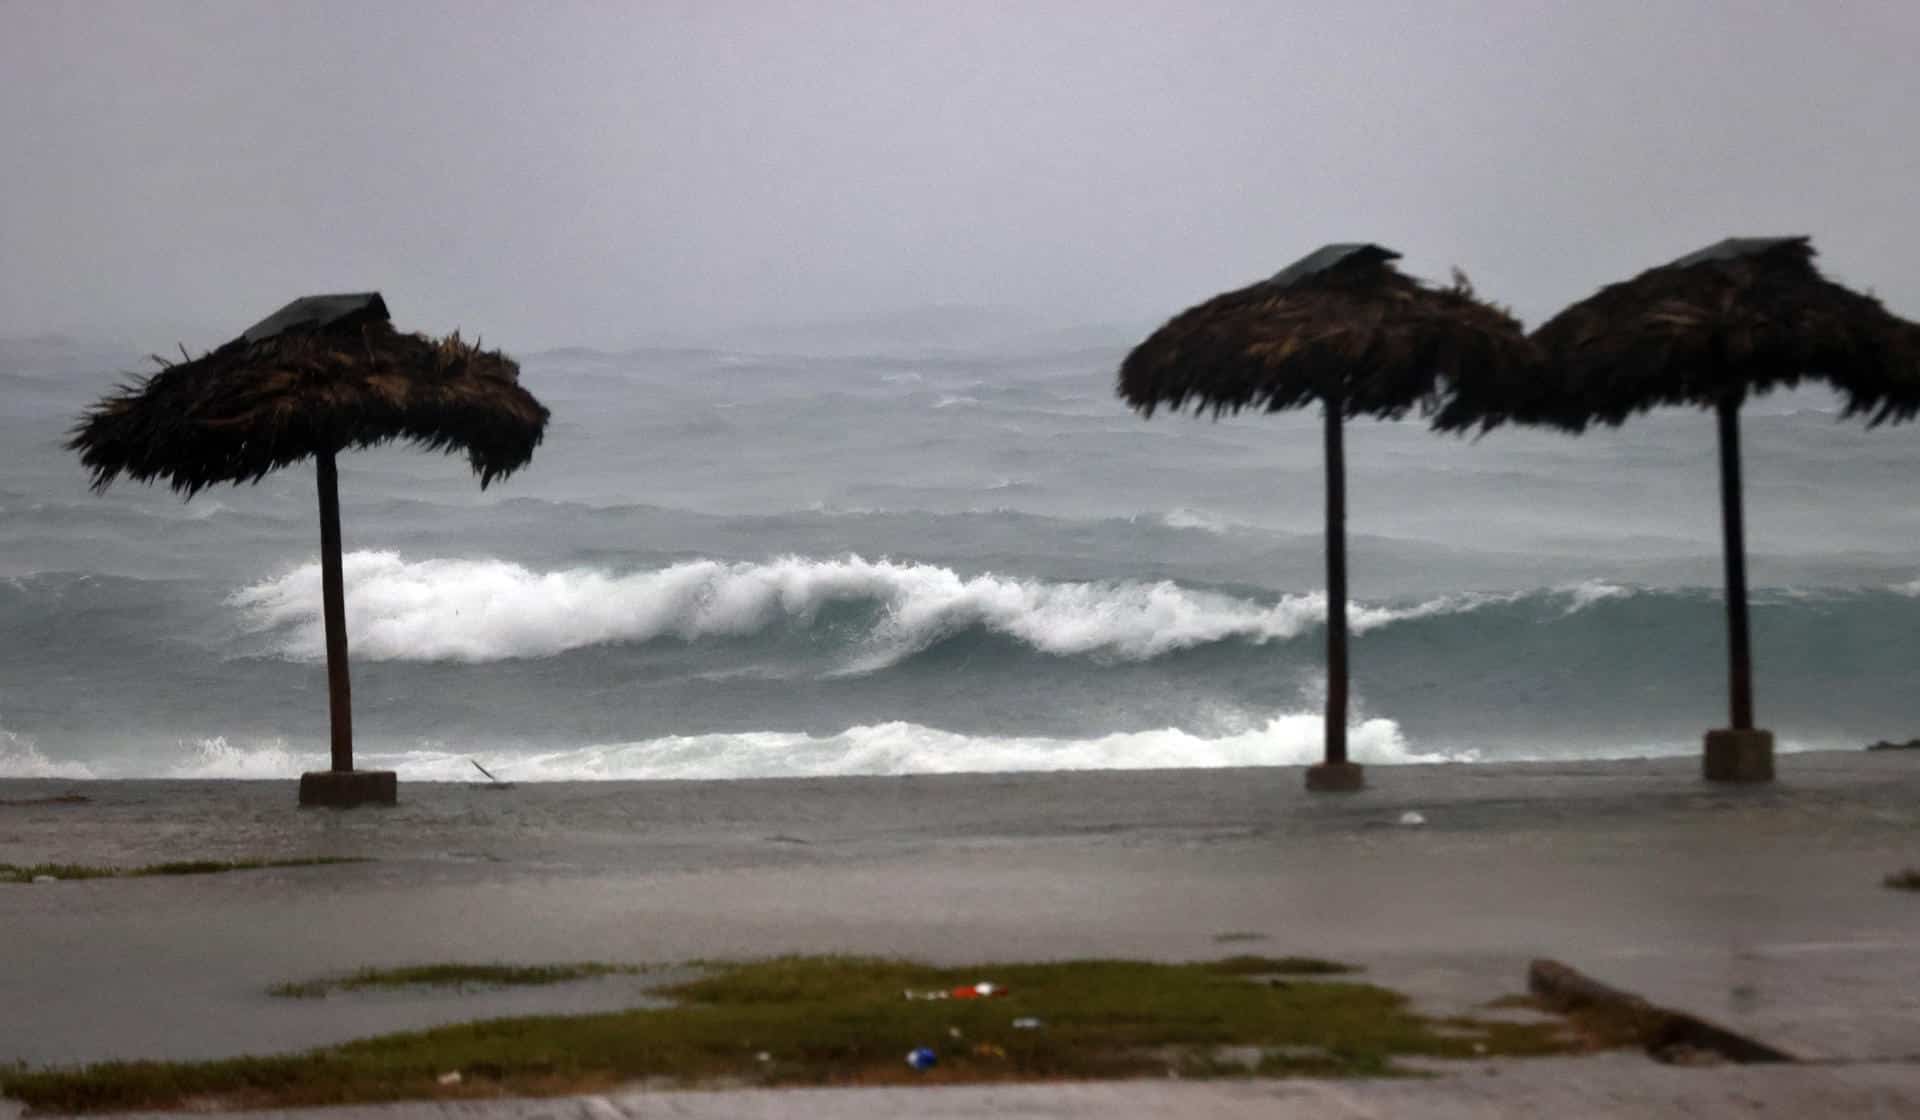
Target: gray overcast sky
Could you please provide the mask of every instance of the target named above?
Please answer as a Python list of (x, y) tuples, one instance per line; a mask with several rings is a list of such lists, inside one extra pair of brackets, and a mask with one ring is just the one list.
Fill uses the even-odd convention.
[(1017, 307), (1058, 323), (1156, 320), (1216, 291), (1263, 276), (1325, 240), (1371, 239), (1402, 249), (1413, 272), (1441, 279), (1455, 262), (1531, 322), (1598, 286), (1728, 234), (1813, 233), (1828, 272), (1920, 317), (1920, 4), (1910, 0), (1488, 0), (1478, 3), (945, 2), (689, 3), (216, 3), (0, 0), (0, 333), (106, 332), (150, 345), (217, 342), (296, 294), (379, 286), (406, 327), (477, 330), (507, 348), (623, 344), (680, 330), (837, 316), (941, 302)]

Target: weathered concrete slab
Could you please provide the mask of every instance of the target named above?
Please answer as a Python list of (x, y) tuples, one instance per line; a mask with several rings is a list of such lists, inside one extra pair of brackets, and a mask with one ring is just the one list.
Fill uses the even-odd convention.
[(578, 1098), (416, 1104), (268, 1113), (233, 1113), (234, 1120), (616, 1120), (877, 1120), (908, 1116), (930, 1120), (1116, 1120), (1173, 1117), (1201, 1120), (1380, 1120), (1395, 1116), (1428, 1120), (1636, 1120), (1736, 1116), (1903, 1118), (1920, 1114), (1920, 1068), (1912, 1065), (1664, 1067), (1618, 1057), (1588, 1059), (1486, 1064), (1441, 1080), (1362, 1081), (1141, 1082), (886, 1089), (624, 1093)]
[(1704, 739), (1703, 775), (1708, 781), (1739, 783), (1772, 782), (1775, 776), (1775, 746), (1773, 733), (1766, 730), (1743, 730), (1719, 729), (1707, 732)]
[(1348, 762), (1344, 763), (1322, 763), (1308, 767), (1305, 776), (1305, 787), (1309, 792), (1324, 793), (1348, 793), (1361, 791), (1365, 786), (1364, 768), (1358, 764)]
[(298, 802), (301, 807), (330, 808), (338, 809), (365, 806), (392, 806), (397, 804), (397, 774), (392, 771), (328, 771), (309, 771), (302, 775), (299, 783)]

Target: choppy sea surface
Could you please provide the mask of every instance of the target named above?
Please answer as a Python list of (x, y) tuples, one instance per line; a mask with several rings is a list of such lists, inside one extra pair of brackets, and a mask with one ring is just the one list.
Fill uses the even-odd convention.
[[(554, 413), (531, 467), (483, 493), (461, 460), (394, 448), (344, 458), (341, 482), (358, 756), (417, 780), (475, 778), (470, 759), (513, 781), (1290, 764), (1318, 756), (1323, 618), (1321, 449), (1316, 415), (1138, 419), (1112, 394), (1126, 336), (986, 328), (931, 344), (854, 324), (679, 348), (521, 353), (524, 382)], [(1674, 410), (1581, 438), (1503, 429), (1476, 441), (1433, 436), (1417, 421), (1352, 424), (1348, 444), (1357, 758), (1368, 763), (1684, 754), (1726, 717), (1714, 424), (1708, 415)], [(61, 439), (84, 404), (146, 366), (134, 352), (62, 338), (0, 340), (0, 777), (285, 777), (326, 763), (314, 476), (308, 467), (192, 499), (126, 482), (97, 497)], [(1920, 432), (1844, 423), (1820, 392), (1753, 401), (1744, 426), (1759, 717), (1792, 749), (1920, 736)]]

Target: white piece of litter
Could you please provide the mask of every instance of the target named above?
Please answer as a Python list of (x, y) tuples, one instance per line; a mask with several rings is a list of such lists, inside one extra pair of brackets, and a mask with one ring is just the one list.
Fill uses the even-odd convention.
[(438, 1084), (445, 1086), (456, 1085), (461, 1083), (463, 1079), (461, 1072), (457, 1071), (451, 1071), (442, 1074), (437, 1078)]
[(1399, 823), (1404, 826), (1419, 826), (1426, 824), (1426, 819), (1421, 812), (1410, 810), (1403, 813), (1399, 819)]

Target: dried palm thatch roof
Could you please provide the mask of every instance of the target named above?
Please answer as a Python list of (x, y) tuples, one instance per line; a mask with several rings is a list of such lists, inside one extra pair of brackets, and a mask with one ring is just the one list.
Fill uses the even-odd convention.
[(519, 384), (516, 362), (453, 335), (440, 340), (394, 331), (378, 293), (298, 299), (232, 341), (196, 359), (171, 364), (101, 400), (77, 423), (68, 443), (92, 472), (94, 489), (103, 490), (121, 475), (145, 482), (161, 479), (187, 496), (214, 484), (256, 481), (272, 471), (319, 453), (405, 440), (428, 450), (465, 451), (483, 486), (527, 463), (541, 439), (549, 412)]
[(1448, 400), (1470, 382), (1489, 395), (1498, 385), (1527, 378), (1533, 370), (1532, 351), (1517, 322), (1503, 310), (1478, 300), (1461, 276), (1447, 289), (1430, 288), (1404, 275), (1392, 263), (1400, 254), (1374, 244), (1335, 244), (1320, 249), (1267, 280), (1213, 298), (1176, 316), (1132, 351), (1120, 367), (1118, 394), (1147, 416), (1160, 407), (1221, 413), (1250, 408), (1275, 412), (1327, 400), (1337, 401), (1344, 416), (1399, 417), (1417, 405), (1446, 417)]
[(1845, 397), (1848, 415), (1866, 415), (1870, 424), (1911, 419), (1920, 409), (1920, 327), (1889, 314), (1877, 300), (1824, 279), (1813, 263), (1815, 252), (1807, 237), (1728, 239), (1607, 288), (1559, 313), (1532, 336), (1550, 361), (1553, 374), (1541, 382), (1547, 393), (1524, 404), (1530, 419), (1577, 431), (1594, 422), (1618, 424), (1631, 415), (1661, 405), (1714, 406), (1811, 380), (1827, 381)]

